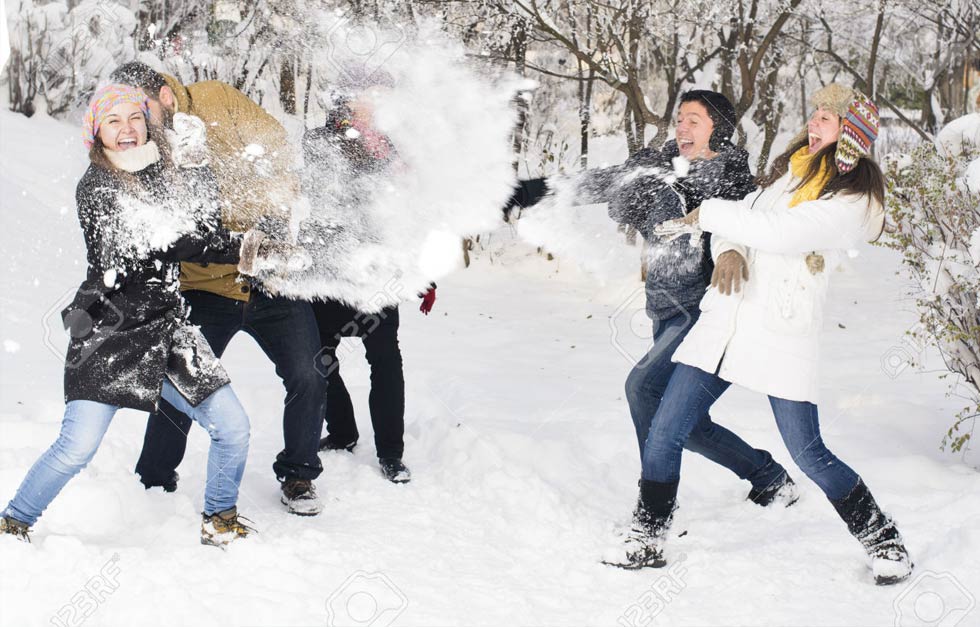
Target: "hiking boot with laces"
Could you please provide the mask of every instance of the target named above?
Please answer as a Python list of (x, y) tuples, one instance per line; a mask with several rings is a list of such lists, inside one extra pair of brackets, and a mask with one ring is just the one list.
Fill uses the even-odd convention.
[(236, 539), (243, 538), (256, 530), (245, 523), (253, 522), (237, 513), (237, 506), (211, 515), (202, 514), (201, 544), (223, 547)]
[(281, 502), (286, 506), (289, 513), (302, 516), (314, 516), (322, 512), (322, 505), (318, 497), (314, 486), (311, 480), (301, 479), (287, 479), (281, 483)]
[(7, 516), (0, 517), (0, 534), (9, 534), (24, 542), (31, 543), (29, 535), (31, 530), (28, 524)]

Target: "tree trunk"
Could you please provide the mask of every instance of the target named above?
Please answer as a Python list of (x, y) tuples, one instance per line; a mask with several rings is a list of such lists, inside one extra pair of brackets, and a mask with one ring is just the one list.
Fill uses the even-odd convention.
[(304, 94), (303, 113), (304, 127), (308, 118), (310, 98), (312, 86), (312, 80), (313, 64), (311, 62), (307, 64), (306, 73), (306, 77)]
[[(515, 25), (512, 35), (512, 44), (514, 48), (515, 70), (522, 77), (526, 75), (527, 32), (522, 21), (518, 21)], [(528, 103), (522, 98), (517, 99), (518, 118), (512, 142), (515, 158), (515, 169), (517, 166), (517, 160), (522, 151), (525, 128), (527, 123)]]
[(279, 95), (280, 103), (285, 113), (292, 115), (296, 115), (296, 90), (295, 77), (294, 60), (291, 56), (287, 56), (281, 63), (280, 72), (280, 78)]

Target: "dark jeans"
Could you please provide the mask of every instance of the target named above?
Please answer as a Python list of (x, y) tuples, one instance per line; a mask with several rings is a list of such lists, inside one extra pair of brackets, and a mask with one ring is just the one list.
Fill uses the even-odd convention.
[(399, 312), (397, 306), (387, 308), (375, 314), (366, 314), (337, 301), (312, 303), (319, 331), (322, 349), (319, 355), (320, 372), (327, 378), (327, 430), (332, 439), (342, 442), (353, 442), (359, 437), (350, 395), (341, 376), (337, 352), (342, 337), (357, 337), (362, 339), (370, 369), (370, 381), (369, 406), (377, 455), (381, 458), (401, 458), (404, 451), (404, 429), (405, 389), (402, 358), (398, 342)]
[[(692, 315), (679, 315), (661, 322), (654, 330), (654, 344), (650, 351), (631, 371), (626, 382), (626, 395), (637, 435), (641, 456), (668, 384), (676, 366), (670, 359), (697, 319), (699, 311)], [(760, 490), (781, 479), (785, 471), (766, 450), (753, 448), (732, 431), (713, 423), (706, 406), (694, 423), (689, 436), (683, 446), (730, 470), (742, 479), (750, 481), (753, 487)]]
[[(323, 471), (318, 455), (319, 436), (325, 409), (325, 385), (315, 366), (318, 339), (315, 321), (309, 303), (268, 296), (255, 289), (249, 303), (202, 291), (187, 291), (182, 294), (190, 307), (190, 321), (199, 326), (215, 354), (220, 357), (235, 334), (241, 330), (252, 336), (272, 362), (286, 389), (286, 396), (283, 414), (283, 435), (285, 447), (277, 456), (273, 469), (279, 479), (314, 479)], [(135, 469), (147, 486), (166, 484), (184, 456), (191, 419), (162, 399), (157, 410), (149, 416), (142, 453)]]
[[(677, 364), (655, 417), (643, 450), (643, 479), (661, 482), (674, 482), (680, 479), (681, 458), (683, 445), (701, 417), (731, 384), (718, 376), (684, 364)], [(794, 461), (809, 478), (816, 483), (830, 500), (838, 500), (846, 496), (856, 486), (859, 479), (857, 474), (827, 449), (820, 435), (817, 406), (809, 402), (791, 401), (770, 396), (769, 400), (781, 436)]]

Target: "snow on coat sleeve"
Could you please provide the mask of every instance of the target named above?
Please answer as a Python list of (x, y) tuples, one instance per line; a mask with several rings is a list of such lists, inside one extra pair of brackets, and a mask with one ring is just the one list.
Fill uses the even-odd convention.
[(203, 210), (200, 216), (195, 230), (181, 235), (157, 257), (168, 261), (185, 261), (197, 263), (222, 263), (227, 264), (238, 263), (242, 235), (232, 235), (221, 223), (219, 209), (220, 205), (217, 184), (214, 173), (209, 166), (181, 171), (186, 188), (187, 202), (198, 202)]
[(622, 165), (588, 171), (578, 193), (581, 204), (608, 202), (608, 216), (616, 222), (637, 229), (648, 242), (652, 234), (652, 228), (664, 220), (679, 217), (684, 214), (684, 205), (678, 192), (665, 179), (673, 174), (673, 169), (668, 158), (662, 152), (647, 147), (631, 157)]
[(879, 230), (870, 224), (872, 215), (877, 216), (880, 212), (871, 210), (868, 198), (842, 194), (828, 198), (805, 202), (791, 208), (780, 205), (775, 211), (751, 210), (751, 196), (742, 201), (734, 202), (712, 199), (702, 203), (699, 219), (702, 229), (724, 240), (729, 240), (747, 247), (779, 254), (803, 253), (814, 250), (843, 249), (855, 247), (864, 239), (872, 239)]

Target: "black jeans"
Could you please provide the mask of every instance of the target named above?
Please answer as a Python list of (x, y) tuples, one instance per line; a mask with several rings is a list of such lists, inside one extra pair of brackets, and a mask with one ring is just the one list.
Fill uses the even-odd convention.
[[(325, 409), (326, 384), (317, 370), (315, 361), (319, 340), (315, 320), (309, 303), (268, 296), (255, 289), (249, 303), (202, 291), (187, 291), (182, 294), (190, 307), (190, 321), (199, 326), (215, 354), (220, 357), (235, 334), (241, 330), (253, 337), (275, 366), (277, 375), (282, 379), (287, 394), (283, 414), (283, 435), (285, 447), (277, 456), (273, 469), (279, 479), (314, 479), (322, 472), (322, 466), (318, 457), (318, 445)], [(191, 419), (161, 398), (159, 408), (149, 416), (142, 452), (135, 470), (147, 486), (162, 485), (168, 482), (184, 456)]]
[(326, 420), (328, 433), (339, 442), (351, 442), (359, 437), (350, 395), (341, 377), (337, 351), (342, 337), (358, 337), (362, 339), (370, 369), (371, 390), (369, 396), (369, 405), (377, 454), (379, 458), (401, 458), (404, 450), (404, 427), (405, 389), (402, 358), (398, 343), (399, 312), (397, 306), (387, 308), (376, 314), (367, 314), (335, 301), (312, 303), (319, 331), (322, 348), (318, 360), (320, 372), (327, 380), (327, 405)]

